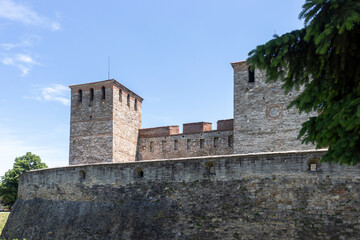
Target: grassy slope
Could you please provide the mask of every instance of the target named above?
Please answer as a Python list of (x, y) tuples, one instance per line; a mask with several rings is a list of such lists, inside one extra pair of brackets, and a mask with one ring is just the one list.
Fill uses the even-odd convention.
[(0, 212), (0, 236), (1, 234), (1, 233), (4, 227), (6, 222), (9, 215), (9, 212), (6, 213)]

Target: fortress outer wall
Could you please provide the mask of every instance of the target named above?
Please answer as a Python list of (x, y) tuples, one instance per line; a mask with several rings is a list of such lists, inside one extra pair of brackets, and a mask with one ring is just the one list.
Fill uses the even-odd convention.
[(19, 198), (15, 204), (2, 234), (3, 238), (50, 239), (328, 239), (359, 239), (360, 235), (358, 219), (360, 186), (360, 168), (325, 164), (317, 165), (311, 172), (307, 163), (310, 158), (322, 156), (323, 151), (269, 153), (180, 159), (169, 161), (149, 161), (126, 163), (114, 163), (72, 166), (28, 172), (21, 176), (19, 190)]

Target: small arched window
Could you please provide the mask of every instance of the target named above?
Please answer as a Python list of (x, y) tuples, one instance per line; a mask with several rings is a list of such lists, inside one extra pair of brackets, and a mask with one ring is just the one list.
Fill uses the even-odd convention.
[(119, 101), (122, 102), (122, 91), (123, 90), (119, 89)]
[(80, 88), (78, 91), (78, 102), (82, 102), (82, 91)]
[(102, 99), (105, 99), (105, 87), (103, 85), (102, 90)]
[(93, 101), (94, 99), (94, 90), (92, 87), (90, 90), (90, 101)]
[(127, 106), (131, 107), (130, 106), (130, 95), (128, 93), (127, 98)]
[(249, 80), (248, 78), (249, 83), (251, 83), (255, 82), (255, 69), (251, 69), (251, 67), (248, 68)]
[(137, 103), (137, 99), (135, 99), (134, 108), (135, 112), (136, 111), (138, 110), (137, 105), (138, 101)]

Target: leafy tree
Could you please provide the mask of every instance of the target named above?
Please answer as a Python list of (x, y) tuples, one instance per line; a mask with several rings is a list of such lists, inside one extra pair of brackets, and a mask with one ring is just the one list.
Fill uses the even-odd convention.
[(31, 154), (31, 152), (27, 152), (25, 156), (15, 158), (15, 162), (12, 169), (8, 170), (5, 174), (6, 175), (1, 177), (0, 188), (0, 198), (2, 199), (2, 203), (8, 205), (12, 206), (17, 198), (18, 187), (19, 179), (20, 175), (27, 171), (35, 169), (47, 168), (47, 165), (44, 163), (42, 163), (40, 157), (34, 154)]
[(303, 86), (304, 90), (288, 107), (296, 107), (299, 111), (308, 113), (314, 111), (320, 113), (303, 123), (298, 137), (302, 139), (302, 143), (313, 143), (318, 148), (328, 147), (328, 152), (323, 156), (322, 161), (342, 163), (355, 165), (360, 159), (360, 29), (360, 0), (306, 0), (299, 18), (304, 20), (304, 28), (278, 36), (253, 50), (249, 54), (248, 62), (266, 71), (268, 81), (275, 81), (280, 80), (285, 93)]

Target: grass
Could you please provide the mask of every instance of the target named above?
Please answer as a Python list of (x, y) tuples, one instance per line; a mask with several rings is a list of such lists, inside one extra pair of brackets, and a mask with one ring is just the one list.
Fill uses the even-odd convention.
[(10, 213), (8, 212), (0, 212), (0, 236), (1, 234), (1, 233), (4, 227), (8, 217)]

